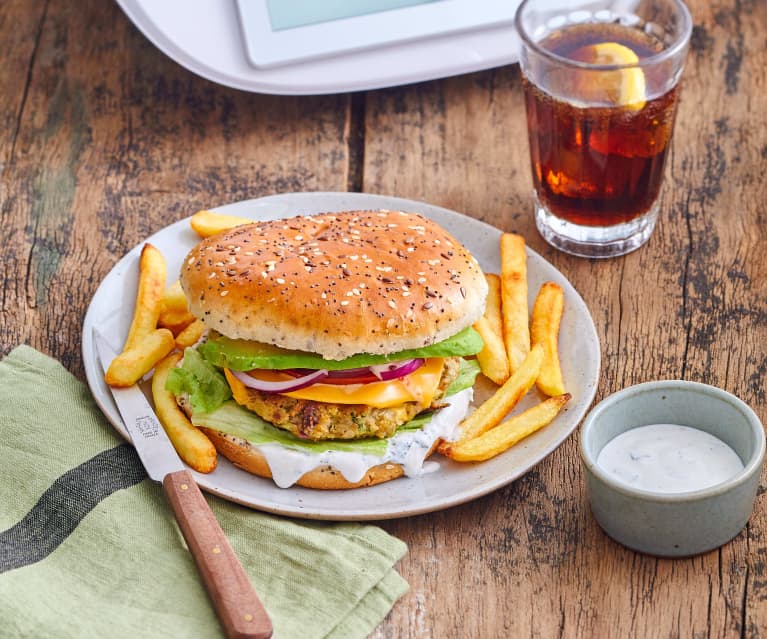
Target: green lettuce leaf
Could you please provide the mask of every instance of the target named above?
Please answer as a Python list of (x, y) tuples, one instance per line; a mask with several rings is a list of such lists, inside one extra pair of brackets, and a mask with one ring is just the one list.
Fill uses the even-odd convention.
[(298, 450), (318, 454), (328, 450), (335, 450), (362, 453), (381, 456), (385, 453), (388, 444), (386, 439), (372, 438), (353, 440), (334, 440), (312, 441), (301, 439), (286, 431), (273, 426), (254, 413), (242, 407), (232, 400), (228, 400), (209, 413), (193, 413), (192, 422), (196, 427), (206, 427), (227, 433), (244, 439), (255, 445), (274, 443)]
[(361, 367), (419, 357), (445, 357), (474, 355), (482, 349), (483, 341), (479, 334), (471, 327), (467, 327), (456, 335), (444, 341), (421, 348), (406, 350), (386, 355), (358, 354), (343, 360), (327, 360), (316, 354), (307, 352), (283, 349), (275, 346), (247, 340), (232, 339), (224, 336), (213, 337), (198, 347), (199, 351), (206, 360), (217, 367), (243, 371), (255, 369), (279, 369), (298, 368), (338, 370)]
[(232, 396), (230, 388), (223, 374), (208, 362), (193, 348), (186, 348), (184, 354), (182, 365), (170, 370), (166, 382), (166, 388), (177, 396), (187, 394), (194, 413), (206, 413), (216, 409)]
[(479, 363), (474, 359), (470, 360), (462, 359), (460, 363), (460, 367), (459, 372), (456, 378), (445, 391), (445, 397), (449, 396), (474, 385), (476, 378), (480, 371)]

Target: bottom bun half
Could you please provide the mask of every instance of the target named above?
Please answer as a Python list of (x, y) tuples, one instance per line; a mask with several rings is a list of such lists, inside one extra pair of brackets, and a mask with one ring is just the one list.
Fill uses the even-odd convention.
[[(352, 489), (371, 486), (389, 481), (403, 476), (404, 472), (403, 467), (399, 464), (389, 462), (369, 468), (360, 481), (354, 482), (347, 481), (339, 471), (330, 466), (319, 467), (304, 474), (294, 483), (306, 488), (325, 490)], [(239, 468), (260, 477), (272, 479), (272, 472), (265, 457), (258, 448), (244, 439), (212, 429), (202, 427), (201, 429), (211, 440), (218, 452)], [(437, 447), (435, 442), (429, 454)]]

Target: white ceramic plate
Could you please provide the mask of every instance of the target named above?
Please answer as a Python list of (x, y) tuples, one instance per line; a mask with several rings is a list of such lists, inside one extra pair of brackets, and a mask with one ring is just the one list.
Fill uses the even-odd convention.
[[(261, 510), (298, 517), (331, 520), (367, 520), (393, 518), (439, 510), (480, 497), (515, 480), (557, 448), (578, 425), (593, 400), (598, 382), (600, 363), (599, 342), (591, 316), (581, 297), (561, 273), (539, 255), (528, 249), (528, 277), (531, 306), (539, 286), (549, 280), (559, 283), (565, 291), (565, 310), (560, 330), (560, 355), (565, 384), (572, 397), (566, 409), (548, 426), (495, 458), (479, 464), (459, 464), (437, 456), (440, 470), (417, 478), (402, 478), (373, 487), (346, 491), (318, 491), (298, 487), (280, 489), (273, 482), (241, 471), (220, 457), (217, 470), (208, 475), (194, 473), (201, 488), (224, 498)], [(353, 193), (293, 193), (234, 203), (213, 210), (255, 219), (269, 219), (328, 211), (375, 209), (402, 210), (419, 213), (436, 221), (470, 249), (486, 272), (499, 272), (499, 230), (482, 222), (436, 206), (399, 198)], [(89, 307), (83, 325), (83, 356), (87, 379), (94, 397), (108, 419), (125, 439), (129, 438), (101, 372), (93, 346), (93, 329), (98, 328), (115, 347), (123, 342), (131, 320), (137, 282), (140, 244), (119, 261), (98, 288)], [(147, 240), (160, 249), (167, 259), (169, 284), (176, 279), (185, 255), (199, 241), (186, 220), (181, 220), (156, 233)], [(524, 401), (528, 405), (537, 400), (533, 391)]]

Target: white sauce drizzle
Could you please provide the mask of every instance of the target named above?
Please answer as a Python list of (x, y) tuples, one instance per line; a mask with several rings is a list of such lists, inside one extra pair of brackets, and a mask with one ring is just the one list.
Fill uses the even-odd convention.
[(424, 465), (427, 452), (438, 438), (453, 440), (459, 434), (458, 424), (466, 415), (473, 396), (473, 388), (468, 388), (450, 397), (448, 406), (437, 411), (425, 427), (415, 431), (405, 431), (397, 434), (390, 439), (385, 454), (380, 456), (344, 451), (332, 450), (319, 454), (314, 454), (287, 448), (278, 444), (263, 444), (257, 446), (266, 459), (272, 473), (275, 484), (282, 488), (290, 487), (304, 474), (321, 466), (331, 466), (350, 482), (360, 481), (369, 468), (380, 464), (393, 463), (401, 464), (406, 476), (412, 477), (436, 470), (438, 466), (435, 462)]
[(733, 449), (713, 435), (695, 428), (671, 424), (653, 424), (632, 429), (620, 434), (604, 446), (597, 458), (597, 464), (615, 479), (629, 486), (658, 493), (678, 493), (694, 491), (713, 486), (731, 478), (743, 469), (743, 463)]

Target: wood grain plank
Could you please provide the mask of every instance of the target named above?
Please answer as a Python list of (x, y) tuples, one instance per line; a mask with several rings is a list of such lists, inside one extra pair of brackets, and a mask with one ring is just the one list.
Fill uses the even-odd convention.
[[(764, 177), (767, 143), (764, 127), (755, 127), (755, 118), (767, 108), (767, 70), (757, 51), (764, 51), (767, 7), (764, 3), (716, 2), (696, 6), (697, 25), (685, 80), (685, 91), (707, 98), (687, 102), (680, 111), (678, 135), (697, 140), (695, 151), (673, 160), (671, 175), (676, 184), (685, 185), (690, 252), (685, 273), (685, 318), (687, 325), (684, 376), (714, 384), (747, 400), (764, 422), (767, 409), (764, 387), (767, 368), (767, 259), (767, 221), (764, 204), (767, 199), (767, 186)], [(767, 623), (764, 558), (765, 519), (763, 474), (757, 507), (746, 529), (731, 543), (720, 549), (718, 579), (712, 579), (713, 588), (719, 588), (720, 597), (712, 597), (712, 625), (721, 635), (763, 636)]]
[[(32, 71), (15, 144), (3, 143), (4, 153), (13, 148), (2, 179), (4, 210), (14, 223), (3, 263), (4, 291), (2, 320), (3, 353), (24, 341), (62, 360), (66, 367), (82, 377), (79, 349), (81, 321), (96, 286), (119, 257), (154, 231), (201, 208), (283, 191), (346, 190), (349, 169), (349, 96), (290, 98), (250, 94), (222, 87), (192, 75), (159, 52), (129, 22), (115, 4), (92, 0), (75, 5), (51, 1), (42, 19), (35, 56), (26, 53)], [(9, 21), (22, 10), (17, 2), (6, 12)], [(31, 41), (37, 24), (28, 17)]]
[[(3, 63), (0, 67), (0, 94), (3, 98), (0, 102), (0, 227), (2, 231), (2, 249), (0, 253), (0, 277), (3, 284), (0, 320), (0, 348), (7, 348), (5, 344), (18, 343), (22, 323), (29, 321), (24, 311), (26, 304), (25, 281), (23, 274), (23, 266), (26, 259), (25, 244), (25, 221), (16, 213), (27, 197), (26, 191), (11, 188), (20, 178), (11, 162), (17, 142), (21, 118), (28, 95), (28, 84), (38, 45), (40, 25), (44, 19), (45, 7), (44, 3), (37, 4), (31, 11), (28, 4), (22, 0), (10, 0), (0, 4), (0, 41), (4, 46)], [(20, 266), (22, 277), (19, 277)]]

